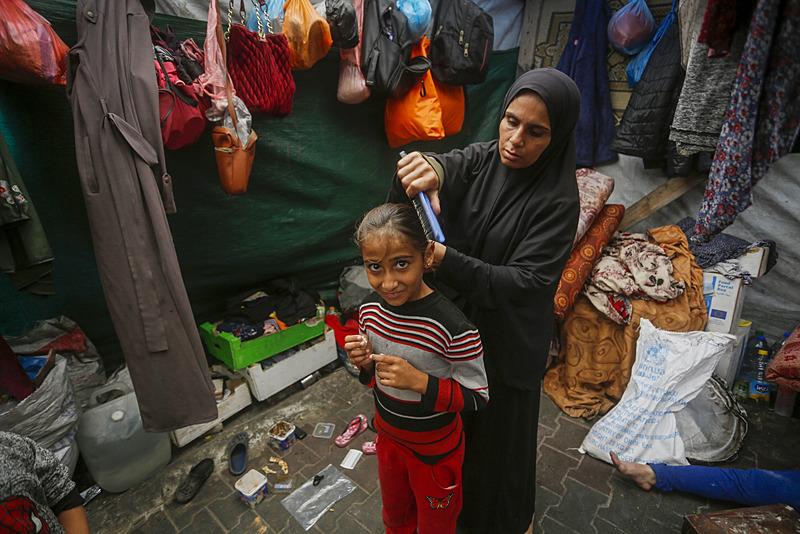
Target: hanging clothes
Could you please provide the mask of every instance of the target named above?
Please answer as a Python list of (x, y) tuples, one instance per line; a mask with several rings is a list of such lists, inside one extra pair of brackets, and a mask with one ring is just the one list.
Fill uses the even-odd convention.
[(702, 22), (702, 17), (697, 17), (693, 31), (692, 46), (686, 70), (686, 75), (670, 132), (669, 139), (676, 143), (678, 153), (686, 156), (701, 152), (713, 152), (716, 147), (736, 74), (746, 35), (744, 31), (735, 32), (731, 47), (731, 53), (725, 57), (713, 58), (708, 57), (708, 45), (696, 42)]
[(754, 0), (709, 0), (705, 12), (701, 28), (698, 37), (698, 42), (709, 45), (708, 57), (723, 57), (729, 54), (735, 31), (748, 25), (754, 4)]
[(0, 273), (8, 274), (15, 289), (37, 295), (54, 295), (52, 276), (53, 264), (53, 255), (43, 227), (20, 174), (4, 140), (0, 134)]
[(687, 67), (690, 53), (694, 43), (697, 39), (703, 14), (707, 6), (707, 0), (680, 0), (678, 7), (678, 25), (680, 30), (681, 52), (681, 63), (684, 69)]
[(618, 156), (610, 148), (615, 132), (615, 121), (611, 105), (607, 66), (607, 28), (611, 13), (606, 0), (577, 0), (570, 32), (565, 49), (556, 68), (570, 76), (575, 82), (581, 92), (580, 115), (575, 131), (577, 167), (591, 167), (616, 161)]
[(669, 141), (669, 127), (672, 122), (684, 79), (684, 73), (680, 60), (680, 34), (676, 24), (672, 24), (654, 50), (640, 81), (636, 86), (624, 113), (611, 148), (619, 153), (639, 157), (645, 160), (645, 167), (661, 167), (666, 161), (670, 161), (669, 167), (674, 168), (682, 165), (681, 157), (676, 154), (674, 144)]
[(738, 214), (751, 205), (751, 189), (767, 172), (771, 164), (790, 152), (800, 130), (800, 24), (800, 0), (759, 0), (749, 28), (747, 40), (741, 59), (709, 176), (703, 201), (697, 219), (695, 231), (701, 241), (715, 235), (731, 224)]
[[(166, 431), (215, 419), (217, 412), (209, 371), (181, 275), (165, 211), (174, 211), (171, 178), (166, 172), (159, 122), (157, 91), (148, 19), (139, 0), (78, 0), (77, 9), (78, 44), (70, 50), (68, 93), (73, 113), (78, 167), (99, 271), (110, 315), (134, 384), (144, 427), (148, 431)], [(151, 166), (160, 163), (161, 171), (156, 180)]]

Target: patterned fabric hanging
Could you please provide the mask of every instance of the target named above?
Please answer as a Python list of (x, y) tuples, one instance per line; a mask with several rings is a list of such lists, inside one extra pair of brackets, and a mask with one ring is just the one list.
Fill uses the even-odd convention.
[(771, 164), (790, 151), (800, 130), (800, 19), (800, 0), (759, 0), (750, 25), (748, 37), (739, 65), (708, 180), (704, 197), (695, 228), (695, 240), (704, 241), (733, 223), (734, 219), (751, 204), (751, 188), (766, 174)]

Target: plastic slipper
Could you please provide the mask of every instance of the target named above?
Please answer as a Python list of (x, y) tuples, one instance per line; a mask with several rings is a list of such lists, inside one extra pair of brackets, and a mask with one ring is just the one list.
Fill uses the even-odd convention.
[(228, 460), (230, 473), (236, 476), (243, 474), (246, 469), (248, 452), (248, 443), (249, 437), (247, 433), (242, 432), (235, 435), (231, 440), (228, 447)]
[(175, 496), (176, 501), (181, 504), (187, 503), (192, 500), (202, 487), (213, 471), (214, 465), (212, 458), (205, 458), (191, 468), (188, 474), (181, 482), (177, 489)]
[(339, 436), (335, 438), (335, 444), (339, 447), (345, 447), (357, 436), (367, 429), (367, 420), (365, 416), (360, 414), (353, 418), (345, 429)]
[(367, 441), (363, 443), (361, 449), (364, 455), (373, 455), (377, 453), (376, 446), (376, 441)]

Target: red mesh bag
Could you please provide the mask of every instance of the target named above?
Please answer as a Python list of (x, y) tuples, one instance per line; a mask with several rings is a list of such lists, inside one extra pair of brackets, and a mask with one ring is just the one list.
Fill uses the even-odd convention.
[(1, 0), (0, 5), (0, 78), (23, 83), (48, 83), (66, 85), (66, 67), (68, 48), (55, 32), (48, 21), (31, 8), (23, 0)]
[(236, 92), (251, 112), (283, 116), (287, 115), (291, 112), (295, 86), (291, 70), (289, 42), (284, 34), (258, 34), (239, 24), (232, 24), (229, 31), (228, 40), (227, 61), (228, 71)]

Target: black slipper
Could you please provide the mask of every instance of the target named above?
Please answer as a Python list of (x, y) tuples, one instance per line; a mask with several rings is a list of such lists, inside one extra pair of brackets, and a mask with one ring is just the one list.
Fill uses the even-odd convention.
[(249, 437), (247, 433), (242, 432), (235, 435), (231, 440), (228, 447), (228, 451), (229, 469), (230, 473), (236, 476), (241, 475), (245, 470), (247, 465), (248, 447), (248, 443)]
[(192, 500), (202, 487), (213, 471), (214, 464), (212, 459), (208, 458), (202, 460), (194, 466), (191, 469), (185, 478), (181, 482), (176, 491), (175, 499), (178, 503), (183, 504)]

